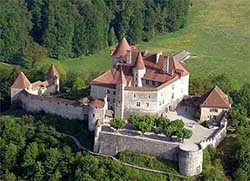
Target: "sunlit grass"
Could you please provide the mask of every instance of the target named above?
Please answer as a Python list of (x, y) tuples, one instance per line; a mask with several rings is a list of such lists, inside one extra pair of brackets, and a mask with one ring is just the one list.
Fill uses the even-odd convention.
[[(239, 85), (245, 82), (250, 82), (250, 0), (240, 0), (236, 1), (232, 0), (192, 0), (192, 6), (189, 14), (187, 26), (179, 31), (158, 36), (152, 39), (151, 41), (138, 44), (138, 47), (143, 50), (147, 49), (155, 52), (160, 51), (169, 54), (173, 54), (184, 49), (189, 51), (193, 56), (185, 65), (191, 73), (191, 78), (200, 77), (205, 77), (211, 75), (217, 75), (223, 73), (228, 74), (235, 82), (239, 81)], [(110, 53), (109, 49), (105, 49), (91, 56), (83, 56), (79, 58), (56, 61), (57, 63), (62, 65), (66, 71), (79, 71), (85, 73), (93, 72), (98, 74), (108, 69), (111, 65)], [(55, 60), (48, 60), (45, 62), (52, 62)]]

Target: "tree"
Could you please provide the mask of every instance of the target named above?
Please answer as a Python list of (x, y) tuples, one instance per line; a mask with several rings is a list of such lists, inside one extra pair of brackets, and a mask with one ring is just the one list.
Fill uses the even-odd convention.
[(18, 53), (21, 47), (22, 48), (24, 41), (28, 40), (28, 35), (31, 28), (31, 18), (26, 8), (24, 0), (7, 0), (5, 1), (1, 1), (0, 14), (1, 14), (0, 25), (0, 60), (2, 61), (9, 62), (13, 60)]
[(2, 164), (4, 169), (10, 169), (14, 167), (16, 163), (17, 156), (18, 150), (17, 146), (14, 144), (10, 143), (10, 144), (6, 146), (6, 151), (4, 152), (3, 161), (2, 159)]
[(243, 85), (240, 89), (237, 95), (234, 99), (234, 102), (240, 104), (245, 108), (247, 112), (247, 116), (250, 117), (250, 84), (248, 83), (247, 83)]
[(28, 167), (26, 166), (30, 166), (34, 164), (35, 164), (37, 158), (39, 154), (39, 150), (38, 145), (36, 142), (34, 142), (30, 144), (25, 151), (24, 156), (24, 161), (23, 166)]
[(117, 129), (120, 129), (124, 127), (125, 125), (125, 121), (123, 119), (119, 118), (113, 118), (111, 121), (111, 126)]
[(232, 110), (231, 108), (230, 113), (232, 121), (232, 126), (237, 129), (238, 129), (246, 125), (247, 121), (247, 113), (244, 107), (239, 104), (235, 105), (233, 105)]

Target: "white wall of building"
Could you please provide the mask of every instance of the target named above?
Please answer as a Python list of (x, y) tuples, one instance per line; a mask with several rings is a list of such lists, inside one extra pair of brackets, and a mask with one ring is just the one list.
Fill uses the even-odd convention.
[(228, 109), (218, 108), (217, 108), (201, 107), (201, 110), (200, 121), (210, 121), (214, 120), (212, 121), (220, 120), (222, 117), (224, 113), (228, 111)]

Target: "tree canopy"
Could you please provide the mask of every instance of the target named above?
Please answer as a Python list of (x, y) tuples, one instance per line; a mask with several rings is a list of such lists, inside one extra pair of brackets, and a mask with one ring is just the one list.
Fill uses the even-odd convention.
[[(33, 64), (40, 57), (33, 57), (28, 52), (39, 52), (37, 54), (42, 56), (47, 54), (47, 50), (50, 57), (59, 59), (64, 58), (91, 54), (108, 46), (112, 46), (125, 35), (130, 43), (134, 44), (143, 40), (148, 41), (155, 35), (161, 33), (175, 31), (181, 28), (185, 25), (189, 4), (189, 0), (162, 1), (156, 0), (144, 0), (140, 1), (128, 0), (112, 0), (100, 0), (96, 1), (92, 0), (88, 1), (84, 0), (71, 0), (67, 1), (61, 0), (8, 0), (1, 2), (0, 13), (1, 11), (0, 27), (2, 31), (0, 33), (0, 61), (8, 62)], [(42, 47), (46, 47), (45, 51)]]

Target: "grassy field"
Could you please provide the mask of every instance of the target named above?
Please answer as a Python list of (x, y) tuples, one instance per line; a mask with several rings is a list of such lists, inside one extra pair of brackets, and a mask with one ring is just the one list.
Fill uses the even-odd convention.
[[(159, 36), (156, 37), (149, 42), (138, 44), (139, 49), (148, 49), (154, 51), (161, 51), (171, 54), (180, 51), (184, 49), (189, 51), (192, 55), (192, 57), (189, 61), (185, 63), (187, 68), (191, 73), (191, 77), (204, 77), (210, 75), (217, 75), (223, 73), (227, 74), (237, 82), (240, 79), (239, 84), (246, 82), (250, 82), (250, 11), (250, 0), (240, 0), (236, 1), (232, 0), (192, 0), (192, 6), (189, 14), (188, 23), (186, 27), (180, 31)], [(80, 71), (86, 73), (92, 72), (96, 73), (100, 73), (109, 68), (111, 64), (110, 60), (109, 49), (105, 49), (91, 56), (83, 56), (76, 59), (72, 59), (56, 61), (56, 63), (61, 64), (66, 71)], [(53, 62), (56, 60), (46, 60), (46, 62)]]
[(160, 170), (179, 175), (177, 163), (169, 161), (164, 160), (159, 160), (152, 156), (148, 155), (135, 153), (127, 151), (123, 151), (125, 152), (120, 152), (118, 155), (118, 159), (122, 161), (140, 166), (148, 168)]

